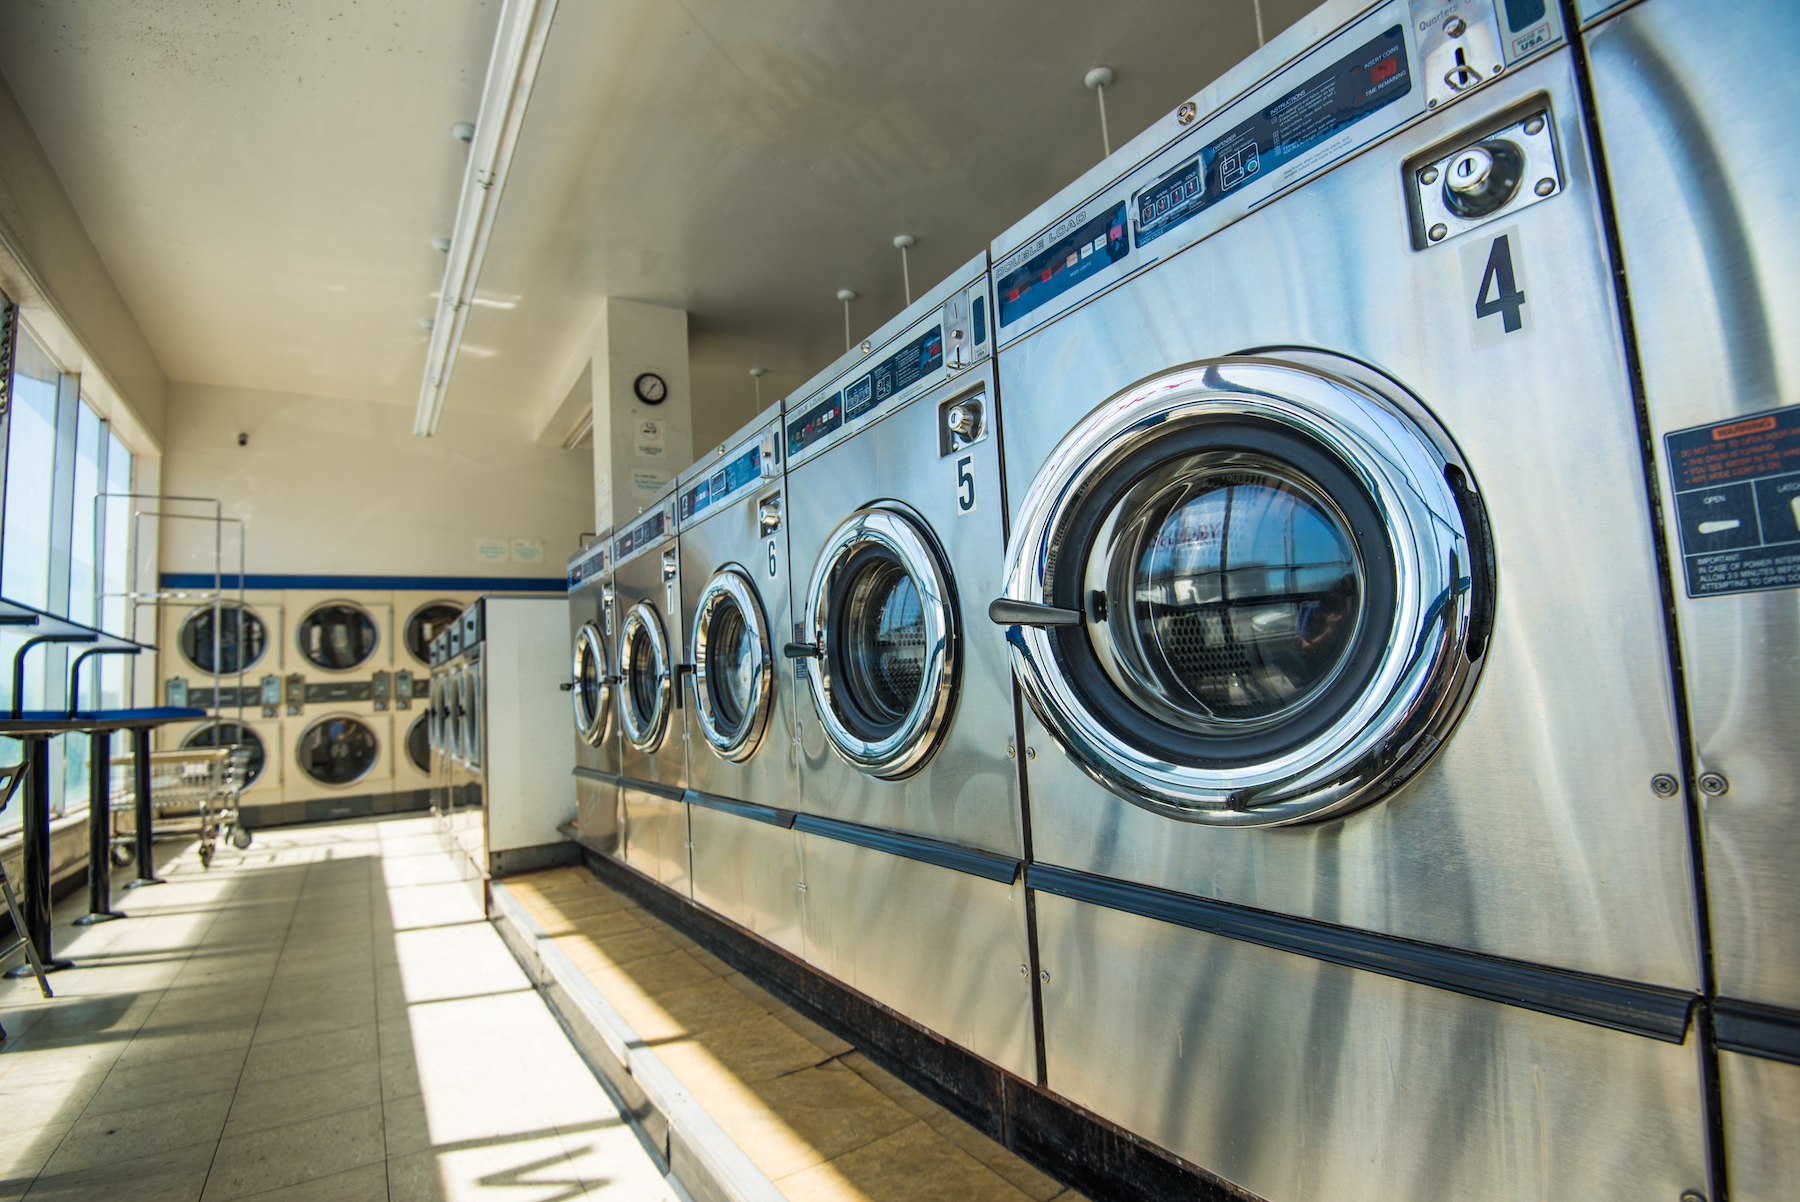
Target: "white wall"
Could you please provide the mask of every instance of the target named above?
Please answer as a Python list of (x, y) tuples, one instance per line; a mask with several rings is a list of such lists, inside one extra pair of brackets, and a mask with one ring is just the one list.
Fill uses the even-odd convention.
[[(593, 519), (593, 463), (590, 449), (569, 450), (533, 441), (530, 419), (447, 411), (434, 438), (413, 436), (411, 407), (176, 382), (169, 385), (162, 483), (165, 493), (219, 497), (227, 515), (248, 519), (247, 571), (253, 574), (558, 577)], [(212, 572), (212, 531), (197, 523), (163, 523), (162, 572)], [(477, 539), (541, 541), (543, 558), (536, 562), (494, 562), (477, 556)], [(239, 432), (249, 434), (248, 446), (237, 445)], [(229, 556), (225, 571), (235, 572), (235, 555)]]

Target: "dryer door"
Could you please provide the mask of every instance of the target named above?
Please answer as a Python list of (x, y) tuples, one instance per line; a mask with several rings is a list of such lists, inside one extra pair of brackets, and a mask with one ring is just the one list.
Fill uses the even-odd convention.
[(881, 779), (903, 778), (927, 762), (948, 722), (959, 666), (960, 647), (954, 596), (943, 559), (921, 519), (887, 503), (852, 513), (826, 540), (814, 568), (807, 596), (805, 628), (816, 656), (809, 681), (821, 722), (836, 751), (855, 767)]
[(690, 645), (693, 649), (695, 712), (703, 735), (715, 752), (727, 761), (740, 762), (753, 755), (767, 730), (773, 695), (773, 654), (767, 619), (754, 585), (742, 570), (731, 564), (717, 572), (699, 595)]
[(582, 624), (576, 635), (572, 666), (572, 701), (576, 733), (586, 743), (597, 746), (604, 740), (613, 700), (613, 679), (608, 673), (608, 665), (602, 636), (597, 626), (592, 621)]
[(672, 664), (667, 639), (660, 616), (652, 603), (643, 600), (632, 607), (623, 623), (620, 641), (620, 717), (625, 737), (638, 751), (653, 752), (660, 746), (667, 730), (672, 699)]
[(319, 718), (303, 732), (296, 746), (296, 757), (299, 768), (311, 779), (320, 784), (336, 787), (347, 787), (363, 779), (374, 769), (379, 755), (379, 743), (375, 732), (359, 718), (345, 713)]
[(1491, 623), (1493, 571), (1483, 511), (1455, 445), (1415, 399), (1368, 367), (1316, 352), (1296, 351), (1200, 363), (1145, 382), (1099, 407), (1058, 446), (1024, 500), (1008, 553), (1008, 595), (989, 614), (1009, 629), (1017, 675), (1035, 711), (1074, 759), (1100, 783), (1140, 805), (1181, 819), (1229, 825), (1271, 825), (1319, 819), (1368, 803), (1405, 781), (1442, 744), (1472, 688)]

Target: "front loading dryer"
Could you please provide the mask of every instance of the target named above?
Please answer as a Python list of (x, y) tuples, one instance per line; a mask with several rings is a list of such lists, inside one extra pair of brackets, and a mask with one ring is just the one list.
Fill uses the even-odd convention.
[[(1703, 979), (1655, 549), (1575, 66), (1548, 11), (1544, 37), (1513, 36), (1529, 5), (1384, 4), (1267, 74), (1263, 57), (1216, 84), (1132, 143), (1136, 163), (1105, 163), (993, 245), (1011, 527), (1004, 590), (990, 609), (1020, 685), (1047, 1087), (1262, 1198), (1675, 1197), (1708, 1190), (1706, 1091), (1690, 1016)], [(1475, 76), (1426, 69), (1447, 44), (1481, 65)]]
[(582, 844), (601, 854), (620, 856), (618, 797), (620, 737), (616, 706), (617, 662), (612, 650), (615, 632), (609, 530), (570, 559), (567, 570), (570, 634), (570, 692), (575, 753), (572, 786), (577, 802), (576, 836)]
[(680, 625), (680, 581), (674, 483), (615, 537), (613, 546), (615, 600), (620, 614), (616, 650), (619, 665), (616, 707), (621, 729), (620, 803), (625, 863), (683, 896), (691, 896), (686, 744), (679, 679), (685, 637)]
[(802, 754), (798, 818), (803, 864), (805, 955), (816, 967), (1023, 1078), (1036, 1078), (1024, 895), (1016, 877), (1024, 846), (1005, 644), (983, 616), (990, 591), (1000, 588), (1005, 535), (995, 386), (988, 352), (991, 309), (985, 255), (970, 261), (786, 403), (789, 549), (795, 566), (797, 638), (789, 648), (801, 685), (796, 728)]
[(797, 755), (793, 738), (793, 681), (781, 652), (792, 635), (785, 494), (780, 456), (781, 413), (763, 414), (679, 476), (676, 493), (679, 534), (680, 624), (687, 634), (688, 665), (681, 670), (687, 686), (682, 711), (686, 726), (693, 899), (790, 952), (802, 955), (798, 847), (792, 827), (799, 788)]

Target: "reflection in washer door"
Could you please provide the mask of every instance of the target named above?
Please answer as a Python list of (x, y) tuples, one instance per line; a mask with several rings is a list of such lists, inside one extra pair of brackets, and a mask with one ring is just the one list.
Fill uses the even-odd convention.
[(404, 627), (403, 640), (408, 651), (420, 662), (429, 663), (431, 644), (437, 635), (449, 627), (463, 612), (462, 607), (449, 602), (434, 602), (421, 607), (412, 614)]
[(696, 712), (703, 735), (716, 753), (729, 761), (740, 762), (754, 754), (767, 727), (773, 694), (773, 659), (767, 621), (755, 588), (743, 571), (728, 567), (716, 573), (699, 596), (691, 641), (695, 663), (694, 684)]
[(300, 622), (297, 633), (299, 650), (312, 665), (327, 670), (350, 670), (366, 662), (375, 652), (378, 639), (377, 627), (369, 614), (357, 606), (347, 603), (329, 603), (313, 610)]
[(413, 765), (422, 772), (429, 773), (431, 769), (430, 756), (430, 734), (427, 714), (421, 714), (413, 720), (408, 730), (405, 741), (407, 754)]
[[(266, 650), (267, 627), (257, 615), (232, 603), (220, 603), (217, 624), (219, 674), (234, 674), (251, 667), (261, 660)], [(215, 608), (210, 605), (193, 611), (182, 624), (178, 640), (183, 656), (201, 672), (211, 673), (214, 669)]]
[(305, 730), (297, 743), (296, 754), (298, 766), (312, 781), (331, 786), (345, 786), (359, 781), (373, 769), (379, 754), (379, 746), (375, 732), (357, 718), (346, 715), (334, 715), (319, 719)]
[(1035, 711), (1084, 770), (1124, 798), (1174, 817), (1226, 825), (1270, 825), (1324, 818), (1373, 801), (1405, 781), (1442, 743), (1474, 688), (1492, 620), (1493, 568), (1484, 510), (1451, 439), (1414, 397), (1370, 368), (1316, 352), (1289, 351), (1280, 360), (1241, 358), (1196, 365), (1149, 381), (1098, 408), (1066, 438), (1026, 496), (1008, 553), (1008, 600), (1029, 603), (1026, 613), (996, 607), (995, 619), (1011, 625), (1015, 671)]
[(895, 506), (883, 505), (854, 512), (825, 540), (808, 591), (805, 628), (812, 643), (823, 651), (809, 677), (821, 723), (835, 749), (851, 764), (881, 779), (897, 779), (918, 770), (930, 757), (948, 720), (958, 667), (958, 641), (955, 603), (941, 554), (920, 520)]
[(265, 764), (265, 749), (261, 739), (254, 729), (234, 721), (226, 720), (198, 728), (186, 736), (181, 744), (183, 748), (206, 748), (224, 746), (239, 747), (243, 762), (243, 788), (248, 788), (260, 778)]

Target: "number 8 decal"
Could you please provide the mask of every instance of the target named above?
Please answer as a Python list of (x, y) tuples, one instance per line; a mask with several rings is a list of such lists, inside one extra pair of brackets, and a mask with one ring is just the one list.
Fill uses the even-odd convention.
[(976, 507), (976, 498), (975, 479), (970, 469), (972, 464), (972, 456), (963, 456), (956, 461), (957, 486), (956, 499), (958, 514), (972, 513)]

